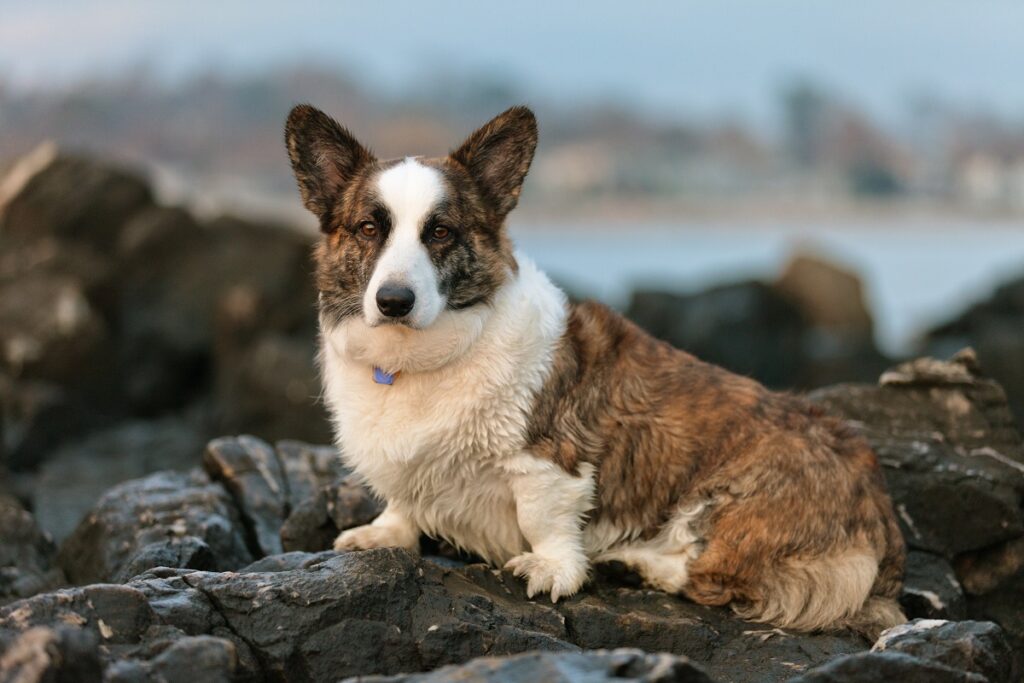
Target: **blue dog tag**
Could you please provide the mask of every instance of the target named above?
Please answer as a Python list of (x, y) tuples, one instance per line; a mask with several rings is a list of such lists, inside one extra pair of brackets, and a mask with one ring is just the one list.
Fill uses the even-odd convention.
[(390, 374), (378, 367), (373, 367), (373, 379), (377, 384), (392, 385), (397, 373)]

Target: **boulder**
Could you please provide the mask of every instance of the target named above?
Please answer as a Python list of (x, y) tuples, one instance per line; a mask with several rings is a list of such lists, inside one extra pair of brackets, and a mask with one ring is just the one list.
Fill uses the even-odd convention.
[(343, 468), (336, 450), (329, 447), (319, 447), (295, 441), (280, 442), (275, 449), (262, 440), (249, 436), (218, 438), (208, 445), (204, 458), (205, 471), (215, 480), (222, 483), (231, 494), (246, 527), (258, 545), (261, 555), (272, 555), (287, 551), (318, 551), (330, 548), (334, 539), (341, 530), (372, 521), (382, 509), (379, 502)]
[(849, 340), (859, 343), (872, 340), (874, 331), (872, 318), (864, 296), (863, 286), (858, 276), (845, 268), (814, 254), (798, 252), (792, 256), (775, 283), (775, 288), (798, 305), (809, 325), (833, 335), (840, 340)]
[(113, 248), (125, 223), (134, 215), (154, 202), (147, 183), (137, 173), (61, 152), (52, 143), (45, 143), (15, 164), (0, 182), (0, 240), (7, 244), (33, 242), (47, 237), (88, 244), (104, 252)]
[(912, 551), (907, 554), (904, 581), (900, 601), (906, 615), (911, 618), (940, 619), (964, 619), (968, 615), (964, 592), (950, 563), (944, 557), (920, 551)]
[(7, 683), (100, 683), (103, 679), (103, 671), (98, 646), (98, 638), (89, 631), (61, 625), (54, 627), (34, 627), (15, 637), (0, 654), (0, 681)]
[[(220, 364), (230, 365), (259, 335), (272, 332), (304, 335), (311, 349), (307, 362), (312, 369), (312, 341), (316, 323), (308, 238), (290, 229), (224, 218), (202, 225), (181, 209), (153, 208), (136, 216), (126, 228), (119, 249), (122, 291), (119, 302), (120, 342), (126, 394), (141, 410), (152, 412), (175, 407), (201, 393), (213, 390)], [(312, 394), (304, 396), (307, 408), (313, 406)], [(282, 385), (270, 389), (283, 392)]]
[(947, 362), (921, 358), (883, 374), (879, 386), (844, 385), (814, 392), (811, 397), (835, 413), (847, 418), (866, 436), (879, 456), (907, 543), (911, 548), (938, 554), (950, 560), (962, 553), (983, 549), (1024, 535), (1024, 514), (1020, 502), (1024, 493), (1024, 448), (1000, 386), (980, 373), (974, 354), (968, 351)]
[(716, 287), (694, 294), (683, 295), (657, 291), (641, 290), (633, 293), (626, 315), (650, 333), (708, 362), (718, 364), (741, 374), (752, 376), (772, 387), (795, 386), (802, 371), (803, 343), (807, 325), (804, 315), (797, 305), (766, 283), (750, 281)]
[(954, 319), (926, 332), (921, 351), (942, 357), (968, 345), (976, 349), (979, 358), (988, 372), (1003, 385), (1020, 424), (1024, 426), (1024, 363), (1019, 359), (1024, 358), (1024, 336), (1020, 333), (1024, 327), (1024, 276), (999, 286), (988, 299), (974, 304)]
[(271, 440), (293, 437), (320, 443), (328, 442), (332, 439), (331, 424), (325, 409), (317, 400), (320, 390), (320, 382), (314, 361), (317, 351), (313, 334), (291, 335), (270, 332), (257, 335), (247, 346), (217, 356), (215, 396), (221, 408), (220, 424), (224, 432), (235, 433), (258, 429), (262, 437)]
[[(982, 674), (1013, 670), (997, 626), (966, 622), (925, 637), (926, 644), (890, 638), (885, 650), (866, 655), (866, 644), (853, 634), (801, 635), (738, 620), (725, 609), (701, 607), (658, 591), (630, 588), (600, 579), (582, 594), (554, 605), (546, 600), (528, 600), (521, 580), (483, 565), (448, 568), (396, 548), (348, 553), (293, 553), (265, 558), (234, 573), (154, 567), (123, 586), (91, 586), (40, 595), (0, 609), (0, 646), (15, 641), (31, 628), (63, 624), (87, 632), (101, 645), (97, 653), (108, 680), (144, 680), (143, 673), (155, 671), (160, 653), (179, 652), (178, 664), (166, 663), (167, 681), (185, 680), (188, 668), (176, 668), (190, 656), (209, 679), (320, 681), (375, 674), (397, 676), (463, 664), (480, 656), (489, 658), (434, 675), (512, 676), (557, 671), (573, 677), (578, 670), (592, 672), (596, 681), (613, 674), (629, 680), (785, 681), (804, 673), (811, 680), (868, 680), (834, 675), (860, 671), (879, 661), (883, 671), (914, 675), (905, 680), (924, 680), (924, 674), (942, 674), (937, 680), (983, 681)], [(590, 653), (593, 648), (636, 648), (666, 652), (657, 656), (634, 652)]]
[(250, 563), (260, 554), (253, 541), (248, 546), (246, 530), (229, 495), (202, 472), (160, 472), (115, 486), (106, 493), (62, 545), (59, 552), (59, 563), (72, 583), (83, 584), (92, 582), (123, 581), (152, 567), (174, 566), (231, 571)]
[(960, 671), (964, 671), (981, 675), (991, 683), (1010, 683), (1018, 680), (1018, 665), (1005, 634), (998, 626), (990, 622), (929, 620), (917, 619), (907, 624), (895, 627), (883, 633), (871, 650), (878, 652), (901, 652)]
[(48, 456), (33, 478), (32, 507), (40, 525), (59, 542), (68, 536), (101, 496), (114, 485), (161, 470), (186, 470), (200, 464), (200, 454), (207, 437), (200, 414), (187, 417), (167, 417), (154, 420), (135, 420), (122, 422), (118, 426), (95, 432), (67, 443)]
[(433, 672), (392, 676), (363, 676), (347, 679), (346, 683), (445, 683), (452, 680), (486, 683), (533, 683), (539, 681), (550, 683), (605, 682), (668, 683), (712, 683), (712, 679), (697, 665), (685, 657), (662, 654), (649, 654), (633, 649), (619, 649), (610, 651), (554, 653), (537, 652), (503, 657), (484, 657), (472, 660), (466, 664), (443, 667)]
[(52, 540), (38, 528), (32, 515), (11, 498), (0, 495), (0, 605), (58, 587), (64, 583), (64, 578), (60, 570), (53, 566), (56, 550)]

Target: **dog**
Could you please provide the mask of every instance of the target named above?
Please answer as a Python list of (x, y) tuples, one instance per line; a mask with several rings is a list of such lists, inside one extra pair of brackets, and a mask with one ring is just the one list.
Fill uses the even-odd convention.
[(525, 579), (529, 598), (547, 592), (553, 602), (580, 591), (596, 563), (622, 563), (652, 587), (707, 605), (729, 605), (741, 617), (803, 632), (851, 628), (872, 639), (883, 629), (906, 621), (898, 605), (905, 550), (875, 454), (848, 426), (799, 398), (775, 392), (663, 343), (598, 302), (572, 303), (509, 239), (504, 221), (516, 205), (538, 141), (536, 118), (527, 107), (512, 107), (476, 131), (446, 157), (379, 160), (343, 126), (310, 105), (297, 105), (289, 115), (284, 136), (303, 203), (318, 219), (322, 234), (315, 251), (323, 390), (343, 459), (387, 504), (373, 523), (343, 531), (333, 545), (338, 552), (392, 546), (418, 551), (421, 533), (445, 540)]

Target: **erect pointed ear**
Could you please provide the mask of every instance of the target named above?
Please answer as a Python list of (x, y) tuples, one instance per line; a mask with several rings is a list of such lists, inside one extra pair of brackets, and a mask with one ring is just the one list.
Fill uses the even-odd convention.
[(538, 133), (536, 119), (531, 110), (523, 106), (515, 106), (504, 112), (476, 131), (456, 150), (450, 153), (450, 158), (464, 166), (477, 184), (487, 201), (502, 218), (516, 206), (522, 185), (532, 160), (537, 143)]
[(360, 169), (374, 161), (373, 155), (366, 149), (343, 127), (323, 112), (309, 105), (298, 105), (291, 110), (285, 128), (285, 139), (291, 163), (305, 206), (312, 212), (322, 219), (328, 215), (333, 205)]

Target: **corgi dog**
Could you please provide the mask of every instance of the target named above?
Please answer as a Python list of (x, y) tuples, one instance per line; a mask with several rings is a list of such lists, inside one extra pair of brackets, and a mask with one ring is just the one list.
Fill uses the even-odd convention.
[(514, 106), (484, 125), (446, 157), (379, 160), (331, 117), (308, 105), (292, 109), (285, 128), (287, 149), (304, 204), (319, 219), (322, 235), (315, 252), (324, 394), (343, 459), (387, 505), (375, 522), (341, 532), (334, 545), (339, 552), (396, 545), (417, 552), (421, 533), (447, 541), (525, 579), (529, 597), (546, 592), (554, 602), (582, 589), (595, 563), (622, 563), (649, 585), (707, 605), (729, 605), (741, 617), (801, 631), (853, 628), (869, 637), (906, 620), (898, 605), (905, 549), (875, 454), (846, 424), (798, 398), (777, 393), (665, 344), (598, 302), (573, 303), (510, 241), (504, 222), (516, 205), (539, 137), (532, 111)]

